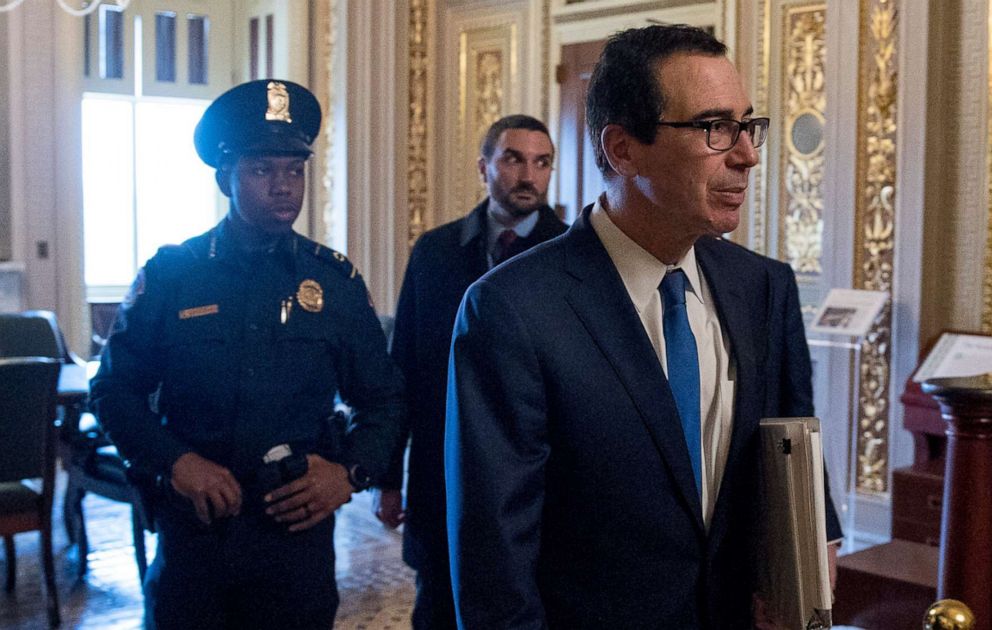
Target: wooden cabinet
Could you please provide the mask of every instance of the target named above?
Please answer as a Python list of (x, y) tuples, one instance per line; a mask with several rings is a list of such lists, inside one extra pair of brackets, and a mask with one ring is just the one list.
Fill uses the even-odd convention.
[(919, 466), (911, 466), (894, 470), (892, 478), (892, 538), (922, 543), (933, 546), (939, 546), (943, 492), (943, 475), (944, 459), (939, 459), (923, 463)]
[(919, 384), (910, 379), (906, 384), (901, 400), (904, 405), (904, 427), (912, 433), (914, 441), (914, 460), (911, 466), (895, 469), (892, 475), (892, 538), (939, 546), (940, 535), (946, 444), (946, 424), (934, 399), (922, 391)]

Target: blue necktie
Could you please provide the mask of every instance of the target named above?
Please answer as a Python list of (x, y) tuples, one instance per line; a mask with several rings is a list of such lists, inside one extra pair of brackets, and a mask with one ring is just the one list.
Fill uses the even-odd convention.
[(698, 356), (696, 342), (689, 324), (685, 300), (686, 276), (680, 268), (667, 273), (660, 286), (664, 306), (663, 322), (669, 383), (678, 409), (696, 483), (697, 492), (701, 493), (700, 383)]

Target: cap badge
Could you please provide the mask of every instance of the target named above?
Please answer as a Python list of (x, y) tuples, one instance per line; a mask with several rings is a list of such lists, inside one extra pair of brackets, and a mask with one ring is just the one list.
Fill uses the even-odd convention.
[(323, 290), (316, 280), (306, 279), (300, 283), (296, 296), (298, 302), (302, 308), (309, 312), (316, 313), (321, 311), (324, 305)]
[(267, 84), (267, 97), (268, 107), (265, 115), (265, 119), (271, 121), (280, 121), (288, 123), (292, 123), (289, 108), (289, 95), (286, 87), (283, 83), (272, 81)]

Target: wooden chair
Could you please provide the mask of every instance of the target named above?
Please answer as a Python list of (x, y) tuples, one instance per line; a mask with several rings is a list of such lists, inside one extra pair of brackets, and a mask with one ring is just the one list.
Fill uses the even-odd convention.
[[(47, 607), (50, 626), (55, 627), (61, 624), (52, 547), (52, 507), (54, 495), (56, 450), (56, 429), (55, 425), (59, 363), (51, 358), (28, 358), (0, 359), (0, 477), (0, 534), (4, 538), (7, 563), (6, 591), (13, 591), (16, 581), (16, 556), (14, 534), (40, 530), (43, 567), (47, 596)], [(42, 483), (39, 488), (25, 480), (39, 479)]]
[[(84, 404), (66, 405), (62, 410), (59, 435), (60, 457), (68, 478), (65, 500), (63, 506), (63, 521), (70, 541), (77, 545), (79, 559), (78, 573), (81, 577), (87, 572), (88, 544), (82, 502), (87, 492), (130, 504), (136, 561), (139, 577), (143, 581), (147, 566), (144, 529), (153, 530), (150, 520), (143, 513), (139, 493), (130, 481), (127, 465), (100, 427), (96, 419)], [(77, 369), (83, 369), (86, 363), (69, 350), (54, 314), (49, 311), (38, 310), (12, 314), (0, 314), (0, 356), (49, 356)]]
[(21, 313), (0, 313), (0, 358), (19, 357), (46, 357), (58, 360), (62, 360), (69, 355), (60, 339), (54, 314), (49, 311), (26, 311)]

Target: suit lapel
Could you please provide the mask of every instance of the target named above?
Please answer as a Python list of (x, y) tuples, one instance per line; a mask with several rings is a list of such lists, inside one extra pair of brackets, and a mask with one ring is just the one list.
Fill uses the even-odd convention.
[(645, 423), (655, 445), (672, 474), (686, 507), (695, 517), (700, 533), (704, 532), (700, 502), (674, 399), (653, 347), (612, 261), (589, 223), (587, 211), (579, 218), (566, 235), (565, 270), (582, 283), (570, 292), (567, 299), (589, 334), (607, 358)]
[[(763, 268), (749, 269), (740, 259), (728, 260), (734, 247), (709, 238), (702, 238), (696, 242), (696, 256), (714, 300), (721, 325), (729, 339), (732, 357), (736, 370), (736, 389), (732, 433), (725, 471), (734, 471), (750, 437), (756, 429), (763, 405), (763, 353), (766, 337), (764, 326), (767, 287)], [(710, 528), (711, 540), (718, 541), (726, 530), (729, 504), (725, 496), (728, 483), (721, 483), (721, 491), (716, 504)]]
[(460, 220), (459, 245), (462, 250), (469, 281), (465, 284), (465, 288), (488, 271), (489, 266), (486, 248), (487, 243), (486, 234), (486, 214), (488, 206), (488, 196), (468, 214)]

